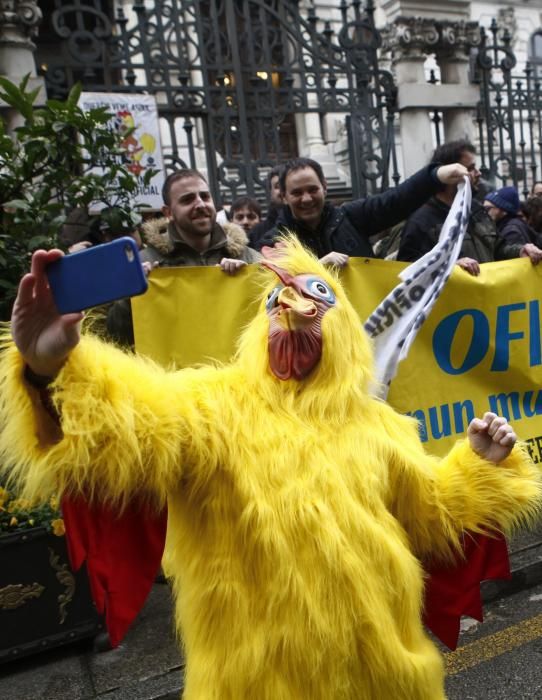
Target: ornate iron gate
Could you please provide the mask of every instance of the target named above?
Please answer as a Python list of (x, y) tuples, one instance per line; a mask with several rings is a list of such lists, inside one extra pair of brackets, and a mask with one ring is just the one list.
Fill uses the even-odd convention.
[(513, 183), (525, 196), (529, 191), (529, 185), (542, 178), (542, 96), (540, 80), (528, 64), (523, 75), (514, 76), (512, 72), (516, 66), (516, 58), (511, 47), (511, 38), (507, 30), (502, 33), (494, 20), (488, 34), (481, 28), (482, 41), (477, 55), (475, 78), (480, 84), (481, 97), (477, 110), (477, 120), (479, 135), (479, 149), (482, 174), (497, 187)]
[(319, 140), (324, 148), (328, 142), (325, 131), (346, 124), (353, 197), (388, 187), (389, 177), (398, 182), (394, 144), (395, 89), (391, 75), (377, 67), (380, 37), (373, 23), (373, 3), (341, 0), (335, 12), (337, 23), (323, 22), (311, 8), (303, 15), (297, 0), (206, 0), (118, 1), (115, 12), (108, 0), (74, 0), (69, 5), (61, 0), (47, 0), (41, 3), (45, 19), (38, 42), (38, 64), (43, 66), (49, 97), (62, 97), (77, 80), (89, 91), (147, 92), (156, 95), (162, 122), (163, 148), (167, 168), (205, 167), (217, 201), (244, 193), (262, 196), (268, 167), (296, 155), (299, 142), (308, 150)]

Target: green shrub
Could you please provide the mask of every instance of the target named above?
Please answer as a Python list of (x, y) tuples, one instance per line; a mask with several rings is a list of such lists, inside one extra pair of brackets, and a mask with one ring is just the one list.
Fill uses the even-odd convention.
[[(5, 124), (0, 119), (0, 320), (8, 320), (20, 277), (28, 270), (32, 252), (39, 248), (59, 247), (58, 236), (69, 212), (77, 208), (88, 210), (90, 203), (99, 202), (105, 206), (104, 216), (113, 215), (117, 224), (131, 231), (141, 220), (140, 207), (132, 205), (134, 196), (141, 183), (122, 163), (123, 149), (120, 143), (130, 134), (112, 130), (108, 124), (111, 114), (104, 107), (85, 112), (77, 105), (82, 86), (74, 85), (66, 101), (48, 100), (43, 108), (34, 108), (39, 89), (27, 91), (28, 75), (19, 86), (0, 76), (0, 98), (19, 114), (22, 122), (13, 135), (7, 133)], [(156, 171), (147, 170), (142, 183), (147, 184)], [(98, 173), (93, 170), (97, 166), (104, 169)]]

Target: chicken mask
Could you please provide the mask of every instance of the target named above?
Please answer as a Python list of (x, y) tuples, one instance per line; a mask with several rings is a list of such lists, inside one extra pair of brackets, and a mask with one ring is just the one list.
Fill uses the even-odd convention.
[(270, 368), (274, 375), (281, 380), (295, 379), (300, 380), (306, 378), (319, 362), (322, 354), (322, 319), (326, 312), (336, 304), (335, 292), (321, 277), (311, 274), (290, 275), (287, 271), (268, 261), (263, 261), (263, 265), (274, 272), (279, 277), (280, 283), (269, 294), (266, 305), (266, 311), (269, 318), (269, 339), (268, 344)]

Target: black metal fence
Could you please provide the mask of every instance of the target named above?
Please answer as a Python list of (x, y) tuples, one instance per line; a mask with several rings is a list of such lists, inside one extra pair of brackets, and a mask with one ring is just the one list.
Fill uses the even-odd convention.
[[(44, 21), (40, 31), (37, 54), (50, 97), (63, 97), (77, 80), (89, 91), (148, 93), (156, 95), (162, 126), (163, 151), (167, 170), (188, 166), (206, 169), (217, 202), (246, 193), (264, 198), (265, 177), (270, 167), (296, 155), (307, 155), (316, 143), (351, 174), (352, 187), (347, 194), (356, 198), (399, 182), (395, 145), (396, 91), (392, 75), (379, 64), (381, 38), (373, 23), (373, 0), (338, 0), (335, 23), (321, 20), (313, 8), (303, 11), (296, 0), (167, 0), (126, 2), (114, 12), (112, 0), (41, 0)], [(482, 175), (496, 186), (515, 184), (524, 194), (542, 174), (542, 104), (540, 80), (529, 66), (518, 76), (510, 36), (493, 23), (487, 33), (482, 29), (472, 79), (480, 85), (480, 100), (475, 114)], [(431, 110), (437, 145), (444, 140), (442, 112)]]
[(501, 33), (495, 21), (487, 32), (481, 28), (481, 42), (475, 64), (474, 80), (480, 84), (480, 101), (477, 108), (476, 120), (478, 127), (479, 155), (483, 177), (491, 182), (497, 187), (512, 184), (526, 196), (533, 183), (542, 177), (542, 157), (541, 153), (542, 139), (542, 101), (541, 84), (529, 64), (520, 76), (513, 73), (516, 69), (516, 58), (511, 47), (511, 38), (508, 32)]
[(47, 84), (48, 96), (62, 98), (77, 80), (89, 91), (145, 93), (155, 94), (162, 123), (163, 150), (167, 169), (198, 166), (206, 169), (217, 200), (230, 199), (241, 193), (263, 196), (266, 173), (272, 165), (298, 155), (298, 143), (308, 152), (314, 143), (334, 149), (327, 132), (344, 131), (345, 150), (352, 177), (353, 197), (384, 189), (398, 179), (393, 130), (396, 91), (391, 74), (378, 67), (380, 36), (373, 23), (373, 0), (337, 3), (337, 23), (320, 20), (313, 8), (303, 12), (297, 0), (161, 0), (151, 5), (140, 0), (125, 3), (115, 11), (108, 0), (76, 0), (68, 4), (61, 0), (42, 1), (44, 20), (38, 41), (37, 57)]

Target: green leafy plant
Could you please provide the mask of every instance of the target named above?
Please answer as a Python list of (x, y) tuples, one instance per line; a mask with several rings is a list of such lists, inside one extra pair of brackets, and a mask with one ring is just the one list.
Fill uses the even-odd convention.
[(4, 487), (0, 486), (0, 535), (7, 533), (39, 527), (43, 527), (49, 532), (61, 537), (65, 532), (64, 523), (59, 508), (57, 499), (53, 498), (44, 503), (33, 504), (26, 500), (18, 498)]
[(0, 119), (0, 319), (7, 320), (19, 279), (27, 271), (32, 252), (38, 248), (59, 246), (58, 236), (69, 212), (77, 208), (87, 210), (93, 202), (104, 206), (103, 219), (114, 217), (116, 225), (131, 231), (141, 221), (140, 206), (134, 206), (133, 199), (139, 187), (147, 185), (156, 171), (148, 170), (139, 178), (123, 164), (123, 142), (130, 133), (113, 130), (108, 123), (112, 115), (104, 107), (83, 111), (78, 105), (81, 89), (80, 85), (73, 86), (66, 101), (48, 100), (43, 108), (34, 108), (39, 89), (28, 90), (28, 75), (18, 86), (0, 76), (0, 98), (19, 114), (22, 122), (12, 134), (8, 134), (6, 126)]

